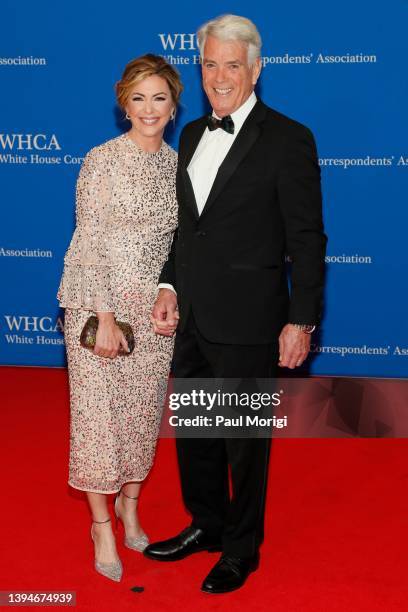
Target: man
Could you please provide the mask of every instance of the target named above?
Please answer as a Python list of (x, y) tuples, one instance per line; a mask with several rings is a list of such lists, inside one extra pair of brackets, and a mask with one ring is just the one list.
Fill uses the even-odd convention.
[[(213, 110), (211, 117), (203, 117), (186, 125), (180, 138), (177, 190), (179, 205), (178, 234), (160, 278), (159, 293), (152, 315), (155, 332), (171, 336), (179, 318), (174, 357), (175, 378), (249, 378), (274, 376), (277, 365), (293, 368), (302, 364), (309, 351), (311, 331), (318, 322), (321, 311), (326, 237), (323, 232), (321, 209), (320, 173), (313, 136), (307, 128), (269, 108), (256, 98), (254, 91), (261, 69), (259, 33), (252, 21), (227, 14), (205, 24), (198, 33), (202, 65), (203, 86)], [(178, 560), (198, 551), (222, 551), (221, 557), (202, 584), (202, 590), (211, 593), (223, 593), (239, 588), (259, 564), (259, 547), (263, 538), (265, 492), (270, 441), (265, 439), (179, 439), (177, 447), (184, 503), (192, 515), (192, 525), (173, 538), (149, 545), (144, 553), (149, 558), (166, 561)], [(286, 280), (285, 255), (290, 255), (292, 262), (290, 297)], [(228, 489), (228, 465), (231, 469), (232, 499)]]

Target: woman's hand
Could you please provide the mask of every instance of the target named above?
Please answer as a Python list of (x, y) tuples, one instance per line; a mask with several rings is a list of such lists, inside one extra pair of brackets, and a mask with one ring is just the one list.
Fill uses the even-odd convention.
[(96, 343), (93, 352), (96, 355), (101, 357), (114, 358), (118, 355), (120, 349), (122, 346), (124, 351), (128, 352), (128, 345), (123, 333), (116, 323), (114, 317), (114, 313), (102, 312), (96, 313), (99, 321), (98, 328), (96, 335)]
[(154, 332), (157, 334), (172, 337), (178, 324), (179, 316), (177, 304), (177, 296), (175, 292), (166, 288), (160, 288), (150, 319), (152, 323)]

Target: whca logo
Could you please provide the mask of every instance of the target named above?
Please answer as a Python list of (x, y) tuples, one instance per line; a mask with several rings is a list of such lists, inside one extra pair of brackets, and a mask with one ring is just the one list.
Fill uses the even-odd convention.
[(15, 150), (19, 151), (26, 150), (61, 150), (61, 147), (55, 134), (48, 135), (39, 133), (35, 134), (27, 133), (26, 134), (20, 133), (10, 133), (12, 134), (0, 133), (0, 145), (3, 150)]

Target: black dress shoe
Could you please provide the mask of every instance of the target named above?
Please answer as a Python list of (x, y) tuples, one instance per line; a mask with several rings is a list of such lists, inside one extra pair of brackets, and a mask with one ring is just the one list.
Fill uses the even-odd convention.
[(224, 554), (210, 572), (204, 581), (201, 590), (207, 593), (226, 593), (237, 589), (243, 586), (249, 574), (257, 569), (259, 565), (259, 552), (251, 558), (239, 558)]
[(194, 553), (203, 551), (218, 552), (222, 550), (222, 546), (220, 541), (215, 541), (208, 538), (203, 530), (190, 526), (185, 529), (178, 535), (170, 539), (148, 545), (142, 553), (148, 558), (161, 561), (174, 561), (182, 559)]

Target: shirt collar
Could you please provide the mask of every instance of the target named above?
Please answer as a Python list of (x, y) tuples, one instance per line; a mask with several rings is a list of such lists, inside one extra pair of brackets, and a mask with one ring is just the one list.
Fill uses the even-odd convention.
[[(235, 127), (234, 134), (236, 134), (240, 129), (251, 111), (257, 102), (257, 98), (254, 90), (244, 103), (235, 111), (231, 115)], [(213, 116), (219, 119), (219, 118), (213, 110)]]

